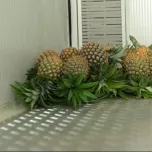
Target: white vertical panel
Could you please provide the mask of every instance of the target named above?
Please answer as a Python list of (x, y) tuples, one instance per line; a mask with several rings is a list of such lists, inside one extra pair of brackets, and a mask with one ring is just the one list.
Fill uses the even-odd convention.
[(141, 44), (149, 45), (152, 44), (152, 0), (126, 0), (126, 22), (128, 43), (129, 41), (129, 35), (133, 35), (134, 36), (138, 39)]
[(68, 35), (67, 9), (67, 0), (0, 0), (0, 105), (12, 99), (13, 97), (9, 84), (13, 83), (15, 81), (24, 81), (26, 71), (33, 66), (36, 59), (40, 52), (46, 49), (55, 49), (61, 51), (61, 49), (68, 46)]

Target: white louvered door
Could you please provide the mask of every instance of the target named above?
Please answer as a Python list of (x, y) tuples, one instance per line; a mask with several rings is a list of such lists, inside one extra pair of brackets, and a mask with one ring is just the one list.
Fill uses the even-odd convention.
[(81, 29), (82, 35), (81, 40), (82, 38), (82, 44), (84, 44), (88, 42), (88, 41), (92, 41), (97, 42), (101, 44), (109, 44), (107, 43), (116, 44), (122, 44), (122, 26), (121, 7), (121, 0), (81, 0), (81, 22), (82, 31)]

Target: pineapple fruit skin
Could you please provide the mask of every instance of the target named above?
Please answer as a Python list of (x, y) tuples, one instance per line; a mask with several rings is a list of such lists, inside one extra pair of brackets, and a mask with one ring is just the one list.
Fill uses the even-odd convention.
[(78, 55), (79, 55), (79, 53), (78, 49), (77, 49), (73, 47), (68, 47), (70, 48), (64, 48), (61, 53), (60, 56), (61, 59), (65, 62), (70, 58), (73, 56)]
[(152, 56), (152, 52), (148, 47), (144, 46), (141, 46), (136, 49), (137, 54), (142, 54), (144, 56), (148, 56), (146, 57), (151, 56)]
[(133, 76), (139, 76), (143, 75), (147, 76), (152, 77), (152, 51), (147, 47), (143, 45), (144, 46), (138, 46), (137, 48), (133, 48), (125, 50), (127, 55), (124, 57), (123, 64), (124, 67), (126, 72), (130, 75)]
[(101, 45), (96, 43), (91, 42), (89, 43), (88, 43), (82, 46), (82, 48), (80, 50), (80, 55), (84, 56), (88, 61), (89, 65), (89, 66), (96, 65), (94, 66), (98, 65), (102, 65), (106, 63), (108, 63), (108, 55), (107, 51), (105, 51)]
[(142, 76), (140, 75), (150, 76), (150, 73), (149, 60), (147, 57), (148, 56), (143, 56), (142, 54), (130, 53), (124, 58), (123, 66), (124, 65), (125, 70), (129, 75), (134, 76)]
[(126, 55), (130, 53), (136, 53), (136, 49), (134, 48), (128, 48), (124, 50), (124, 52)]
[(141, 46), (137, 48), (137, 54), (139, 54), (145, 57), (146, 59), (147, 61), (148, 59), (149, 64), (150, 76), (152, 79), (152, 50), (149, 48), (145, 46)]
[(87, 78), (89, 71), (89, 67), (88, 62), (83, 56), (77, 55), (75, 56), (74, 56), (68, 59), (67, 62), (64, 63), (63, 70), (62, 69), (64, 75), (65, 74), (72, 74), (73, 76), (77, 76), (79, 74), (84, 74), (85, 78)]
[(55, 56), (56, 55), (52, 56), (49, 56), (44, 58), (39, 64), (37, 68), (38, 70), (37, 75), (40, 76), (44, 76), (48, 77), (53, 80), (54, 80), (60, 77), (60, 76), (62, 72), (63, 63), (61, 59), (60, 60), (59, 56)]
[(47, 58), (45, 57), (54, 56), (58, 56), (59, 58), (59, 53), (55, 50), (45, 50), (47, 51), (43, 51), (40, 55), (37, 60), (37, 64), (38, 66), (40, 62), (44, 60), (43, 59)]

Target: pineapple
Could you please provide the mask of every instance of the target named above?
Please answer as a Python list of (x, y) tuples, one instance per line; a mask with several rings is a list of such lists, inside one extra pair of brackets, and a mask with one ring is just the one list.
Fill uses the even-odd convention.
[(79, 51), (75, 48), (71, 47), (69, 48), (67, 48), (63, 49), (60, 55), (60, 58), (65, 62), (70, 58), (75, 55), (79, 55)]
[(124, 58), (123, 65), (124, 67), (126, 72), (130, 75), (133, 76), (142, 76), (140, 75), (150, 76), (150, 69), (149, 58), (147, 56), (140, 54), (134, 53), (130, 53)]
[(37, 60), (37, 64), (38, 64), (42, 61), (44, 61), (42, 60), (49, 56), (59, 56), (59, 53), (57, 51), (53, 50), (47, 50), (43, 52), (42, 52), (38, 58)]
[(152, 57), (149, 57), (149, 62), (150, 74), (151, 79), (152, 77)]
[(100, 44), (89, 42), (91, 43), (88, 43), (84, 45), (83, 46), (80, 51), (80, 55), (84, 56), (88, 61), (89, 65), (89, 66), (98, 65), (105, 65), (103, 64), (108, 63), (108, 53), (104, 50), (102, 46), (100, 46)]
[(63, 74), (73, 74), (71, 75), (76, 76), (80, 74), (84, 74), (85, 78), (87, 78), (89, 72), (89, 68), (88, 61), (83, 57), (79, 55), (75, 56), (74, 56), (68, 59), (67, 62), (66, 61), (63, 67)]
[[(152, 76), (152, 52), (150, 48), (144, 45), (140, 45), (138, 41), (132, 36), (130, 36), (130, 39), (133, 45), (133, 48), (131, 48), (127, 50), (126, 51), (128, 55), (124, 58), (124, 63), (123, 61), (124, 66), (126, 69), (130, 74), (133, 73), (137, 75), (143, 75)], [(138, 69), (138, 73), (137, 71)]]
[(37, 71), (37, 75), (50, 77), (50, 78), (54, 80), (55, 79), (56, 79), (60, 76), (63, 64), (62, 60), (58, 57), (60, 56), (55, 55), (53, 56), (49, 56), (44, 58), (39, 64), (37, 68), (38, 72)]

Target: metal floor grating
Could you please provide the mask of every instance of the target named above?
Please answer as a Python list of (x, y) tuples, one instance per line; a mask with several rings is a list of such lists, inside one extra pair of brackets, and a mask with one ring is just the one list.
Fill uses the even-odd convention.
[(129, 101), (119, 100), (109, 100), (97, 103), (87, 105), (82, 108), (75, 111), (71, 109), (66, 109), (61, 107), (57, 108), (49, 109), (33, 110), (20, 116), (7, 121), (1, 124), (0, 129), (0, 150), (7, 151), (75, 151), (90, 151), (113, 150), (119, 151), (126, 150), (141, 150), (145, 151), (148, 150), (152, 150), (152, 101), (148, 100), (133, 100)]

